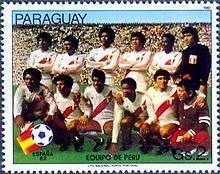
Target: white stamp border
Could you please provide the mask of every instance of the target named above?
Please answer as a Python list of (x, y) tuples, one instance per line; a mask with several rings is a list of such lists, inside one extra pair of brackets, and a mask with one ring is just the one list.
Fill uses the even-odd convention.
[(167, 9), (172, 10), (176, 9), (187, 10), (200, 10), (208, 6), (212, 12), (212, 86), (212, 164), (180, 164), (182, 165), (174, 164), (125, 164), (84, 164), (59, 164), (59, 168), (56, 164), (13, 164), (13, 140), (11, 137), (13, 128), (12, 119), (12, 91), (10, 90), (12, 86), (12, 68), (12, 27), (12, 11), (17, 9), (22, 10), (47, 10), (51, 9), (51, 3), (21, 3), (8, 3), (4, 2), (2, 5), (3, 9), (2, 11), (3, 15), (2, 29), (3, 33), (2, 35), (3, 39), (2, 41), (4, 45), (2, 46), (3, 52), (3, 63), (2, 67), (4, 68), (2, 72), (3, 74), (3, 97), (4, 101), (2, 103), (4, 106), (2, 115), (4, 124), (2, 125), (3, 129), (3, 148), (4, 146), (3, 153), (6, 154), (1, 157), (4, 159), (3, 163), (4, 167), (3, 171), (20, 172), (34, 171), (51, 172), (51, 171), (58, 172), (58, 171), (65, 172), (89, 172), (87, 171), (96, 172), (108, 171), (113, 172), (127, 172), (138, 171), (142, 172), (146, 171), (161, 172), (163, 171), (168, 172), (194, 172), (192, 171), (201, 172), (212, 172), (212, 171), (216, 172), (219, 170), (218, 163), (219, 154), (217, 154), (218, 150), (217, 146), (219, 145), (218, 140), (219, 138), (217, 134), (220, 132), (216, 129), (219, 127), (217, 123), (219, 121), (217, 117), (219, 115), (218, 111), (219, 107), (217, 98), (219, 89), (217, 88), (219, 76), (218, 77), (217, 71), (219, 74), (218, 65), (218, 59), (217, 32), (218, 31), (217, 24), (217, 12), (219, 12), (217, 9), (218, 4), (215, 2), (199, 2), (187, 2), (177, 3), (169, 2), (171, 3), (152, 2), (149, 4), (148, 2), (130, 3), (117, 2), (113, 3), (110, 2), (101, 4), (92, 2), (88, 3), (76, 3), (72, 2), (72, 6), (68, 3), (57, 3), (53, 2), (53, 10), (59, 10), (63, 9), (68, 10), (75, 10), (79, 9), (84, 10), (119, 10), (123, 9), (130, 10), (154, 10)]

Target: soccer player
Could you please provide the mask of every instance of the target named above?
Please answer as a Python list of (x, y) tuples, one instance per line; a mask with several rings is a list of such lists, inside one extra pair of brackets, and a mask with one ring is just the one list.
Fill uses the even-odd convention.
[(150, 83), (149, 84), (150, 80), (148, 77), (147, 71), (151, 62), (151, 52), (145, 50), (144, 46), (146, 42), (146, 39), (144, 35), (140, 32), (134, 32), (132, 33), (131, 34), (131, 40), (132, 52), (125, 53), (120, 59), (119, 66), (121, 68), (126, 70), (126, 77), (129, 77), (135, 80), (137, 84), (137, 91), (142, 91), (140, 92), (146, 91), (151, 84)]
[(180, 75), (183, 80), (188, 80), (191, 84), (192, 88), (195, 90), (199, 90), (201, 98), (202, 100), (202, 97), (205, 98), (207, 91), (207, 82), (210, 70), (211, 64), (211, 55), (207, 46), (202, 45), (198, 43), (199, 41), (198, 32), (196, 28), (191, 27), (187, 27), (182, 30), (183, 38), (183, 40), (185, 43), (187, 47), (183, 50), (182, 55), (182, 62), (180, 66), (178, 71), (175, 74)]
[(208, 152), (209, 146), (209, 138), (208, 127), (210, 126), (210, 122), (211, 120), (209, 116), (208, 107), (206, 102), (202, 107), (196, 106), (194, 108), (193, 104), (196, 99), (198, 94), (196, 94), (195, 90), (191, 90), (191, 83), (190, 85), (188, 81), (181, 81), (177, 86), (177, 91), (178, 97), (180, 101), (178, 105), (177, 106), (177, 113), (179, 118), (179, 122), (180, 122), (179, 128), (173, 135), (171, 139), (171, 144), (174, 149), (180, 149), (187, 152), (192, 152), (195, 148), (197, 152), (199, 151), (198, 147), (204, 148), (204, 152)]
[(79, 90), (80, 74), (82, 69), (84, 65), (84, 59), (83, 55), (79, 55), (76, 51), (78, 48), (79, 44), (79, 40), (75, 37), (73, 35), (69, 35), (63, 39), (63, 47), (66, 52), (66, 53), (58, 55), (53, 67), (53, 73), (56, 74), (61, 74), (70, 75), (74, 81), (76, 83), (74, 83), (72, 88), (72, 92), (78, 92)]
[(147, 119), (146, 107), (148, 112), (150, 113), (154, 111), (152, 107), (147, 100), (146, 96), (142, 93), (136, 91), (136, 83), (134, 79), (130, 78), (125, 78), (121, 81), (121, 85), (123, 94), (118, 94), (115, 98), (114, 119), (113, 126), (112, 139), (112, 143), (108, 149), (110, 154), (114, 155), (118, 153), (117, 142), (118, 144), (118, 137), (120, 129), (121, 129), (122, 133), (122, 146), (119, 150), (127, 150), (131, 148), (132, 142), (131, 138), (132, 128), (135, 127), (138, 131), (139, 129), (141, 124)]
[(34, 68), (27, 68), (23, 73), (23, 77), (24, 83), (20, 84), (15, 92), (14, 101), (14, 119), (16, 126), (20, 128), (22, 133), (23, 132), (28, 129), (29, 129), (33, 126), (33, 122), (39, 119), (43, 120), (44, 123), (48, 125), (52, 128), (53, 132), (59, 132), (61, 136), (60, 138), (58, 134), (54, 133), (54, 137), (59, 137), (60, 141), (56, 143), (61, 144), (60, 151), (68, 143), (66, 138), (66, 134), (65, 130), (60, 129), (59, 125), (63, 123), (63, 121), (57, 118), (56, 119), (56, 115), (57, 107), (53, 97), (48, 88), (40, 83), (41, 79), (41, 72)]
[(150, 87), (147, 92), (147, 96), (149, 97), (151, 103), (152, 103), (154, 110), (153, 114), (149, 114), (149, 118), (145, 121), (145, 123), (141, 125), (140, 132), (140, 133), (145, 139), (143, 146), (143, 150), (144, 148), (146, 154), (152, 147), (152, 137), (156, 135), (159, 146), (159, 151), (158, 149), (157, 154), (161, 155), (169, 150), (169, 140), (172, 134), (177, 128), (179, 124), (177, 117), (175, 108), (176, 104), (176, 87), (168, 86), (168, 82), (170, 78), (170, 74), (167, 70), (158, 69), (154, 75), (154, 86)]
[(98, 68), (104, 71), (105, 73), (106, 79), (105, 83), (108, 85), (113, 86), (114, 84), (114, 71), (116, 68), (118, 64), (119, 56), (120, 53), (119, 50), (111, 46), (114, 41), (115, 37), (115, 33), (112, 29), (107, 27), (104, 27), (100, 29), (99, 34), (99, 38), (101, 43), (101, 47), (100, 48), (92, 49), (90, 53), (86, 63), (87, 67), (92, 68)]
[(36, 68), (41, 71), (42, 75), (42, 78), (41, 83), (45, 85), (51, 90), (52, 88), (52, 81), (51, 77), (52, 71), (52, 67), (57, 55), (56, 53), (51, 50), (50, 49), (50, 48), (52, 44), (52, 37), (49, 33), (45, 32), (40, 32), (37, 37), (37, 41), (39, 45), (40, 48), (34, 51), (30, 54), (30, 58), (27, 61), (27, 67), (30, 68), (28, 67)]
[[(54, 95), (55, 101), (57, 105), (58, 109), (57, 115), (60, 117), (64, 120), (65, 124), (62, 125), (62, 128), (68, 131), (68, 137), (73, 141), (75, 148), (76, 151), (81, 151), (83, 143), (83, 138), (78, 134), (77, 130), (77, 126), (79, 122), (79, 119), (83, 114), (80, 108), (80, 96), (75, 96), (71, 91), (73, 83), (73, 79), (68, 75), (61, 74), (61, 75), (56, 76), (53, 80), (53, 82), (56, 86), (58, 90)], [(66, 148), (68, 147), (67, 145)]]
[(85, 133), (88, 137), (93, 139), (96, 143), (94, 147), (93, 146), (93, 151), (98, 151), (104, 144), (104, 140), (101, 136), (103, 133), (107, 135), (107, 143), (110, 142), (111, 134), (112, 130), (113, 114), (114, 104), (112, 100), (112, 95), (115, 93), (111, 87), (105, 84), (105, 73), (101, 70), (94, 69), (92, 73), (92, 78), (93, 84), (85, 89), (84, 96), (84, 100), (87, 104), (85, 108), (84, 109), (84, 116), (80, 118), (81, 125), (78, 128), (81, 133)]
[(173, 51), (173, 47), (175, 42), (175, 38), (172, 34), (168, 33), (167, 33), (162, 36), (162, 51), (160, 52), (155, 53), (155, 54), (153, 57), (152, 63), (149, 70), (151, 71), (151, 74), (155, 74), (155, 73), (158, 69), (162, 69), (166, 70), (171, 74), (175, 73), (177, 70), (181, 62), (182, 56), (181, 58), (182, 54), (179, 52), (177, 52)]

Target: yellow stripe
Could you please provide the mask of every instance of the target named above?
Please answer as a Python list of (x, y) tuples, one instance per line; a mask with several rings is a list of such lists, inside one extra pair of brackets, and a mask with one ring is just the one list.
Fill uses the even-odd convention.
[(23, 151), (26, 156), (28, 153), (28, 151), (26, 151), (27, 148), (34, 144), (35, 144), (35, 143), (32, 138), (33, 137), (29, 137), (29, 138), (23, 141), (19, 141), (19, 138), (17, 138), (17, 140)]

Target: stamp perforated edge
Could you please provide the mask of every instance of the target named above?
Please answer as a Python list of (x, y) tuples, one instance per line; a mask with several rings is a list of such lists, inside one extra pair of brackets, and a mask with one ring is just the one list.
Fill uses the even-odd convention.
[[(3, 111), (7, 111), (6, 107), (8, 103), (6, 101), (2, 101), (7, 98), (6, 97), (8, 98), (5, 84), (7, 80), (3, 74), (6, 74), (7, 71), (5, 66), (6, 64), (1, 62), (2, 67), (0, 67), (1, 72), (3, 72), (1, 75), (1, 81), (0, 81), (2, 85), (0, 89), (1, 91), (0, 92), (5, 92), (1, 97), (1, 107), (4, 106), (3, 110), (0, 108), (4, 113), (1, 114), (2, 118), (7, 113)], [(117, 3), (120, 2), (124, 4), (131, 5), (136, 5), (142, 3), (144, 4), (149, 2), (145, 1), (137, 1), (140, 2), (135, 1), (131, 1), (127, 3), (120, 1), (118, 1), (114, 3), (112, 3), (113, 1), (100, 1), (94, 2), (96, 1), (88, 1), (84, 2), (82, 1), (74, 1), (73, 3), (77, 4), (78, 5), (85, 5), (86, 2), (89, 5), (98, 5), (95, 3), (99, 3), (98, 6), (104, 4), (102, 3), (106, 3), (103, 5), (110, 5), (107, 3), (111, 3), (113, 6)], [(213, 77), (213, 88), (214, 88), (212, 96), (218, 96), (219, 92), (217, 79), (219, 83), (219, 73), (215, 73)], [(190, 1), (186, 0), (188, 1), (178, 1), (174, 3), (179, 3), (182, 5), (186, 4), (190, 4), (195, 5), (195, 3), (204, 3), (207, 5), (208, 1)], [(118, 172), (122, 171), (124, 172), (129, 171), (133, 171), (137, 172), (139, 171), (143, 172), (146, 171), (146, 167), (145, 169), (141, 168), (143, 169), (133, 170), (128, 170), (130, 169), (122, 170), (111, 170), (107, 169), (106, 171), (114, 171)], [(214, 4), (215, 2), (214, 12), (216, 13), (214, 21), (215, 21), (215, 26), (216, 24), (217, 20), (217, 6), (216, 2), (212, 1), (213, 2), (208, 2)], [(34, 3), (36, 1), (24, 1), (30, 3), (18, 3), (23, 1), (12, 1), (16, 4), (26, 5)], [(216, 108), (216, 112), (218, 116), (219, 108), (216, 107), (220, 105), (216, 103), (218, 103), (217, 98), (213, 105), (212, 103), (212, 108)], [(5, 118), (2, 119), (2, 127), (1, 132), (4, 134), (7, 130), (5, 126), (7, 124), (4, 124)], [(213, 70), (219, 70), (217, 62), (219, 63), (220, 62), (216, 59), (215, 65), (214, 68), (212, 63), (212, 71), (214, 72)], [(151, 170), (149, 171), (160, 172), (164, 171), (169, 172), (177, 172), (177, 170)], [(6, 44), (1, 39), (1, 44), (4, 43), (4, 46), (1, 45), (3, 49), (2, 52), (1, 58), (3, 58), (3, 54), (5, 57), (3, 50), (5, 50), (4, 47)], [(183, 170), (178, 170), (178, 172), (191, 172), (195, 171), (199, 172), (200, 170), (188, 170), (187, 171)], [(154, 3), (158, 4), (160, 3), (162, 4), (168, 2), (163, 1), (163, 3), (159, 1), (150, 1), (152, 5)], [(4, 1), (1, 5), (1, 9), (5, 3), (8, 4), (12, 4), (12, 2), (6, 1)], [(216, 53), (214, 53), (214, 56), (220, 55), (217, 51), (217, 47), (216, 49), (212, 48), (213, 52), (216, 51)], [(213, 35), (214, 35), (212, 39), (216, 40), (216, 44), (217, 42), (217, 33), (213, 33)], [(214, 172), (218, 171), (213, 168), (213, 170), (201, 170), (201, 171), (205, 172), (209, 172), (214, 171)], [(102, 172), (106, 170), (104, 170), (94, 169), (96, 170), (90, 169), (88, 170), (92, 171)], [(65, 172), (71, 171), (75, 171), (73, 170), (64, 170), (58, 169), (60, 170), (52, 170), (55, 171), (67, 171)], [(43, 3), (39, 1), (40, 3), (49, 5), (47, 4), (51, 2), (53, 1), (47, 1)], [(87, 170), (82, 170), (82, 167), (81, 169), (76, 171), (82, 172), (86, 172)], [(2, 39), (3, 39), (5, 33), (1, 33)], [(4, 141), (6, 137), (2, 138), (1, 136), (1, 141)], [(7, 170), (10, 171), (19, 171), (18, 168), (15, 170)], [(0, 32), (4, 31), (4, 26), (5, 25), (1, 26), (3, 30)], [(218, 125), (217, 124), (214, 130), (217, 130)], [(217, 32), (217, 25), (212, 28), (216, 28), (215, 32), (216, 30)], [(8, 161), (3, 162), (4, 165), (8, 165), (5, 163)], [(169, 1), (169, 5), (170, 4), (174, 2)], [(3, 142), (2, 147), (6, 144)], [(216, 80), (216, 84), (214, 84), (214, 80)], [(2, 152), (3, 154), (5, 149), (3, 149)], [(215, 119), (216, 123), (219, 121)], [(4, 20), (3, 22), (1, 21), (2, 24), (4, 24)], [(217, 136), (216, 141), (219, 139)], [(64, 4), (66, 3), (64, 2), (60, 2)], [(2, 156), (3, 160), (5, 156)], [(219, 16), (219, 12), (218, 10), (218, 14)], [(219, 31), (218, 29), (218, 33), (219, 35)], [(217, 149), (216, 147), (216, 151), (217, 153)], [(40, 171), (44, 172), (44, 170)], [(217, 158), (215, 159), (218, 159), (218, 155)], [(1, 12), (2, 16), (4, 13), (2, 14)], [(54, 165), (50, 166), (53, 167), (53, 166)]]

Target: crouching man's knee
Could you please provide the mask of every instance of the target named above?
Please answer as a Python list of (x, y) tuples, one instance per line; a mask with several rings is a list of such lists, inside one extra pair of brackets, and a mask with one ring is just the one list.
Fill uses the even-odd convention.
[(160, 128), (159, 132), (161, 137), (166, 139), (166, 137), (167, 139), (170, 135), (168, 130), (164, 128)]
[(176, 131), (177, 127), (175, 124), (170, 124), (160, 127), (159, 132), (162, 138), (168, 139), (166, 138), (168, 138)]
[(111, 135), (112, 133), (113, 126), (113, 122), (111, 120), (109, 123), (108, 121), (105, 125), (104, 123), (103, 129), (105, 134), (107, 135)]
[(44, 100), (40, 100), (42, 101), (37, 102), (34, 107), (33, 110), (33, 115), (34, 113), (35, 117), (40, 118), (44, 118), (45, 117), (47, 112), (48, 112), (49, 108), (49, 104)]

